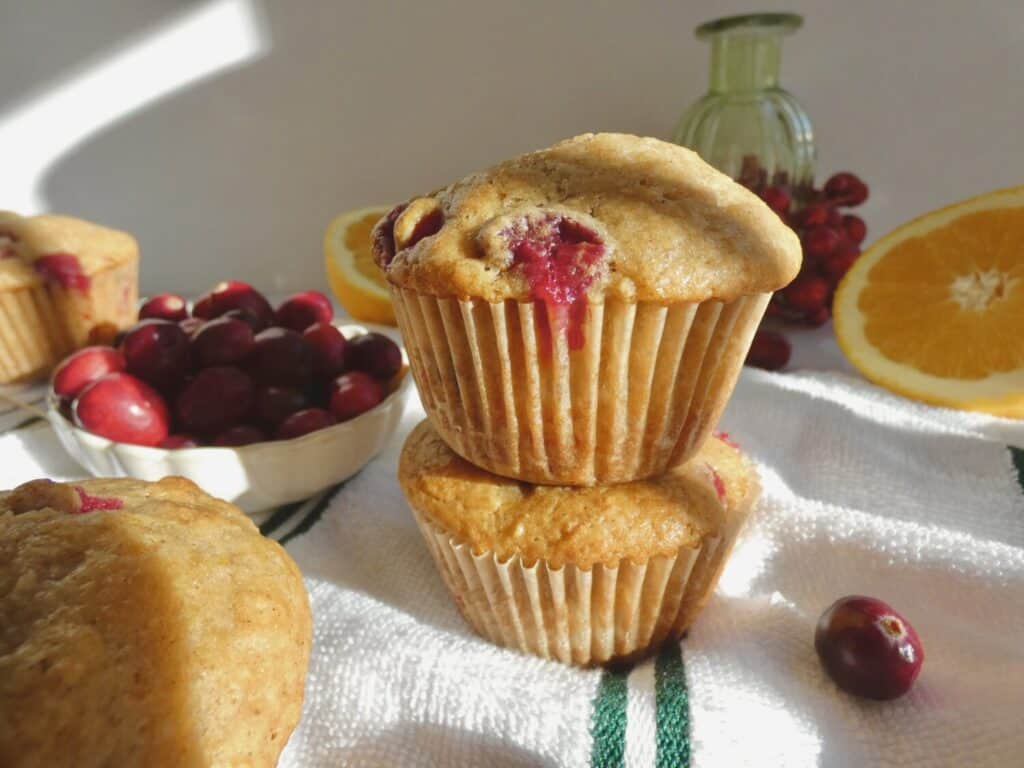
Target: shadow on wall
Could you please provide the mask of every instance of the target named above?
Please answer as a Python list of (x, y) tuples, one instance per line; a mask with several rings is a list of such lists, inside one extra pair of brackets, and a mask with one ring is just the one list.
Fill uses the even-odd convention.
[[(605, 48), (586, 44), (589, 34), (614, 35), (630, 18), (623, 10), (592, 9), (582, 0), (574, 0), (558, 13), (579, 13), (581, 29), (567, 39), (560, 24), (536, 24), (536, 7), (467, 8), (453, 0), (426, 5), (403, 3), (400, 12), (369, 4), (309, 3), (301, 9), (272, 2), (257, 8), (269, 40), (264, 55), (239, 68), (208, 78), (131, 114), (75, 147), (50, 168), (42, 183), (47, 206), (125, 228), (138, 234), (143, 250), (142, 289), (200, 291), (224, 276), (249, 279), (267, 291), (323, 286), (321, 239), (326, 225), (339, 210), (370, 204), (386, 204), (435, 187), (494, 160), (591, 128), (663, 133), (671, 126), (658, 116), (667, 106), (649, 94), (673, 92), (669, 83), (679, 75), (664, 63), (678, 48), (668, 28), (647, 58), (616, 61)], [(623, 82), (641, 81), (643, 90)]]

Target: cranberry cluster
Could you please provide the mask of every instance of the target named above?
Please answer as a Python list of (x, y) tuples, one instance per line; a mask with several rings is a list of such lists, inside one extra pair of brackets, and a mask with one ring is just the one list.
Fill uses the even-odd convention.
[[(799, 235), (803, 249), (803, 265), (795, 280), (772, 297), (766, 316), (810, 326), (820, 326), (829, 320), (835, 288), (860, 254), (860, 246), (868, 233), (863, 218), (846, 211), (863, 203), (869, 196), (868, 186), (854, 173), (840, 172), (830, 177), (821, 189), (791, 186), (785, 174), (775, 174), (770, 180), (753, 158), (746, 158), (738, 180), (753, 191)], [(747, 362), (758, 367), (776, 370), (785, 366), (789, 359), (790, 347), (786, 338), (776, 332), (761, 330), (756, 337)]]
[(403, 361), (398, 346), (382, 334), (368, 333), (347, 339), (331, 322), (333, 311), (330, 301), (320, 292), (306, 291), (291, 296), (275, 309), (259, 291), (241, 281), (225, 281), (195, 301), (190, 314), (185, 299), (172, 293), (152, 297), (140, 308), (140, 321), (117, 340), (116, 347), (89, 347), (72, 354), (54, 371), (53, 388), (70, 418), (83, 428), (115, 441), (168, 448), (192, 447), (201, 445), (238, 446), (274, 439), (290, 439), (355, 417), (382, 402)]

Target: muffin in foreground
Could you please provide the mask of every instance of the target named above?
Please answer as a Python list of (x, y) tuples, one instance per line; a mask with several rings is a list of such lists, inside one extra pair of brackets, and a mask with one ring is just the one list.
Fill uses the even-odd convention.
[(428, 416), (454, 451), (495, 473), (535, 483), (587, 485), (621, 482), (658, 475), (693, 455), (709, 435), (727, 401), (771, 292), (787, 284), (798, 272), (802, 252), (796, 235), (756, 196), (681, 147), (654, 139), (616, 134), (583, 135), (503, 163), (396, 208), (375, 227), (375, 256), (392, 288), (396, 314)]
[(306, 592), (297, 566), (277, 543), (262, 537), (252, 522), (234, 506), (211, 497), (183, 478), (168, 478), (156, 483), (124, 479), (92, 479), (73, 485), (37, 480), (0, 495), (0, 766), (273, 766), (299, 719), (311, 639), (311, 619)]
[(710, 439), (691, 461), (658, 478), (602, 488), (534, 486), (490, 474), (456, 455), (426, 421), (411, 432), (400, 457), (399, 481), (431, 553), (463, 616), (479, 634), (495, 643), (565, 663), (588, 665), (637, 658), (684, 634), (713, 591), (725, 561), (760, 491), (755, 469), (743, 455), (719, 439)]
[(89, 343), (109, 341), (121, 329), (133, 323), (136, 315), (139, 252), (135, 238), (126, 233), (67, 216), (45, 215), (26, 217), (0, 210), (0, 384), (41, 377), (70, 352)]

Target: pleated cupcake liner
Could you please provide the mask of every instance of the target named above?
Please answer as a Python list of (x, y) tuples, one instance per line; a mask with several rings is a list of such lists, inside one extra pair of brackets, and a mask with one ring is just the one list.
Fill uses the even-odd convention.
[(138, 264), (135, 258), (128, 262), (110, 267), (90, 275), (90, 286), (87, 292), (64, 288), (51, 282), (40, 282), (34, 285), (0, 291), (0, 383), (29, 380), (45, 376), (67, 354), (87, 344), (103, 340), (109, 341), (117, 331), (135, 320), (138, 295)]
[(696, 547), (683, 547), (670, 556), (656, 556), (641, 564), (624, 558), (612, 567), (600, 563), (587, 570), (571, 564), (556, 568), (541, 560), (528, 565), (519, 555), (503, 561), (493, 552), (474, 553), (470, 545), (453, 537), (413, 507), (413, 514), (433, 558), (462, 615), (478, 634), (496, 644), (571, 665), (588, 666), (635, 660), (684, 635), (712, 593), (727, 558), (757, 494), (753, 492), (740, 508), (730, 510), (730, 520), (717, 537), (708, 537)]
[(584, 342), (580, 349), (570, 351), (566, 333), (554, 330), (548, 340), (542, 306), (529, 302), (442, 298), (392, 286), (395, 309), (418, 389), (431, 422), (451, 448), (471, 462), (494, 473), (538, 484), (587, 485), (626, 482), (658, 475), (692, 457), (710, 435), (732, 391), (770, 294), (754, 294), (731, 301), (664, 304), (610, 300), (589, 306), (582, 330)]

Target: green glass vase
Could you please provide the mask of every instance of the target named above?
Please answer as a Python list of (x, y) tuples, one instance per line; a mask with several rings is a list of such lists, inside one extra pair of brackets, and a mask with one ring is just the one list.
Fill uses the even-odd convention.
[(720, 18), (700, 25), (696, 30), (697, 38), (711, 43), (710, 88), (706, 94), (683, 114), (673, 136), (675, 142), (692, 149), (713, 166), (757, 191), (769, 184), (787, 186), (798, 206), (813, 183), (816, 153), (813, 129), (807, 113), (791, 94), (779, 86), (782, 38), (801, 27), (802, 17), (792, 14), (765, 13)]

